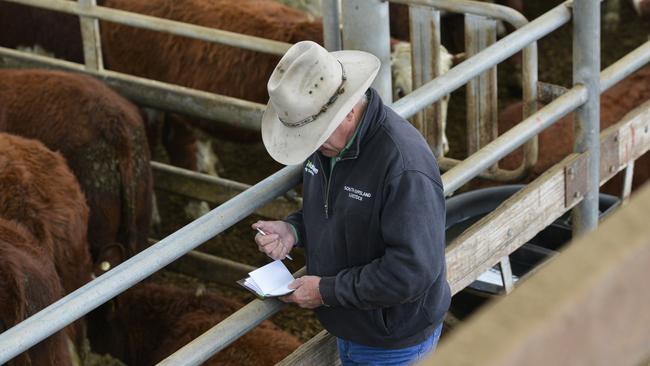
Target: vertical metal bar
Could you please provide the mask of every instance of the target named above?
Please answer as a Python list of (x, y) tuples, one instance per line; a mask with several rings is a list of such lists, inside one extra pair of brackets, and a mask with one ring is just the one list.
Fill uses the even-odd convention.
[[(100, 70), (104, 70), (101, 47), (101, 43), (99, 26), (99, 22), (97, 18), (88, 17), (84, 16), (80, 16), (80, 23), (83, 45), (85, 65), (86, 69)], [(79, 4), (85, 7), (92, 8), (96, 6), (96, 0), (79, 0)]]
[(321, 0), (322, 13), (323, 19), (324, 45), (325, 48), (330, 51), (337, 51), (342, 49), (341, 44), (340, 23), (340, 19), (339, 15), (340, 11), (339, 6), (339, 0)]
[(502, 282), (504, 286), (505, 293), (507, 294), (511, 293), (514, 287), (511, 267), (509, 258), (508, 254), (501, 259), (499, 266), (501, 270), (501, 274)]
[[(429, 7), (419, 6), (409, 6), (410, 32), (412, 63), (412, 75), (413, 89), (418, 88), (441, 74), (441, 66), (440, 12)], [(442, 108), (442, 98), (431, 106), (424, 109), (414, 117), (414, 124), (425, 138), (437, 158), (444, 155), (443, 143), (444, 125), (446, 118), (446, 108)]]
[(389, 33), (388, 2), (379, 0), (343, 0), (343, 48), (349, 50), (362, 50), (372, 53), (380, 59), (381, 67), (372, 87), (376, 89), (385, 104), (390, 105), (392, 101), (392, 92), (390, 62), (390, 42)]
[(590, 156), (588, 167), (588, 187), (583, 200), (573, 211), (573, 224), (574, 237), (596, 228), (598, 223), (598, 201), (600, 152), (599, 151), (599, 132), (600, 88), (599, 84), (600, 62), (600, 0), (574, 0), (573, 5), (574, 24), (573, 43), (573, 66), (574, 84), (581, 84), (586, 87), (588, 95), (588, 101), (576, 110), (575, 117), (574, 151), (580, 153), (588, 151)]
[[(493, 67), (471, 81), (467, 85), (467, 127), (468, 155), (472, 154), (496, 138), (498, 134), (497, 117), (497, 68)], [(465, 14), (465, 42), (466, 54), (468, 58), (478, 53), (496, 42), (496, 30), (497, 25), (495, 20), (475, 15)]]

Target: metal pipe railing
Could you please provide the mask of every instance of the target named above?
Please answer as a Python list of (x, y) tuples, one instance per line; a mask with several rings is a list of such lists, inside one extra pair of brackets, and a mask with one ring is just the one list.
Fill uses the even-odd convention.
[[(586, 87), (580, 85), (576, 86), (495, 140), (446, 173), (442, 176), (445, 195), (449, 195), (480, 172), (486, 170), (497, 161), (521, 145), (532, 136), (546, 128), (584, 103), (587, 99)], [(238, 331), (232, 332), (227, 330), (233, 327), (240, 329), (248, 325), (237, 323), (250, 317), (246, 314), (253, 314), (266, 311), (268, 305), (260, 302), (245, 309), (242, 314), (235, 313), (207, 333), (196, 339), (163, 361), (162, 365), (171, 365), (180, 362), (187, 365), (197, 365), (206, 360), (219, 351), (236, 340), (242, 333)], [(632, 52), (635, 57), (624, 57), (606, 69), (601, 75), (602, 80), (601, 85), (609, 87), (645, 64), (636, 61), (639, 59), (650, 60), (650, 40)], [(256, 318), (256, 322), (261, 320)]]
[(342, 14), (344, 26), (342, 30), (342, 43), (345, 49), (361, 50), (372, 53), (381, 61), (380, 68), (371, 86), (378, 92), (382, 100), (389, 104), (392, 100), (392, 88), (390, 58), (390, 37), (388, 15), (388, 3), (377, 0), (346, 0), (342, 5)]
[(341, 50), (342, 46), (340, 29), (339, 4), (339, 0), (321, 0), (322, 12), (324, 46), (329, 52)]
[[(219, 233), (274, 197), (281, 194), (299, 182), (301, 171), (301, 166), (292, 166), (283, 169), (255, 186), (194, 222), (190, 224), (95, 280), (0, 335), (0, 363), (5, 362), (83, 315), (174, 260), (212, 236)], [(546, 124), (551, 124), (556, 115), (566, 113), (586, 100), (586, 92), (583, 86), (578, 85), (558, 99), (556, 105), (548, 105), (560, 109), (554, 112), (551, 107), (543, 109), (523, 122), (519, 128), (525, 134), (536, 133), (534, 127), (529, 131), (531, 123), (525, 123), (540, 117), (546, 119)], [(446, 194), (456, 189), (458, 184), (469, 176), (464, 170), (476, 172), (481, 170), (474, 166), (480, 158), (476, 157), (473, 161), (465, 162), (442, 176)], [(614, 80), (619, 80), (642, 65), (633, 59), (626, 57), (602, 72), (608, 79), (602, 85), (610, 87)], [(492, 143), (497, 144), (510, 144), (508, 148), (488, 149), (489, 145), (483, 149), (491, 150), (482, 159), (499, 159), (507, 154), (513, 143), (507, 141), (511, 135), (503, 135)], [(650, 41), (633, 52), (644, 59), (650, 58)], [(502, 42), (514, 42), (520, 37), (529, 37), (529, 33), (523, 33), (527, 29), (513, 33), (514, 38), (496, 42), (495, 47)], [(438, 92), (434, 89), (420, 92), (423, 98), (430, 98)], [(229, 344), (238, 337), (234, 334), (223, 339), (222, 344)], [(467, 72), (475, 72), (469, 79), (483, 71), (472, 65)], [(245, 312), (254, 312), (260, 309), (256, 306), (249, 306)], [(473, 58), (487, 57), (488, 48)], [(488, 167), (495, 161), (487, 160), (483, 164)], [(548, 27), (547, 20), (541, 23), (544, 27)], [(519, 138), (521, 144), (528, 137)], [(502, 56), (491, 55), (491, 60)], [(254, 321), (262, 321), (264, 317), (259, 317)], [(482, 149), (472, 156), (481, 154)], [(249, 326), (241, 323), (241, 327)], [(531, 27), (538, 23), (532, 22)], [(223, 327), (230, 326), (227, 322)]]
[(520, 146), (526, 141), (539, 133), (584, 103), (587, 99), (585, 88), (577, 84), (576, 86), (543, 108), (491, 142), (444, 174), (442, 178), (445, 195), (449, 195), (473, 178), (480, 172), (486, 170), (493, 164)]
[(301, 164), (284, 168), (232, 199), (119, 265), (108, 272), (6, 331), (0, 335), (0, 365), (51, 335), (165, 266), (214, 236), (220, 233), (274, 198), (282, 194), (299, 183), (302, 169)]
[[(254, 328), (262, 322), (276, 313), (286, 305), (280, 301), (275, 299), (262, 300), (256, 299), (234, 313), (162, 361), (156, 365), (167, 366), (183, 365), (186, 366), (197, 366), (202, 364), (215, 354), (223, 349)], [(306, 275), (306, 268), (303, 267), (293, 275), (299, 277)]]
[(466, 13), (483, 16), (507, 22), (518, 28), (528, 24), (528, 20), (519, 12), (509, 7), (501, 5), (468, 0), (456, 0), (452, 1), (446, 0), (388, 0), (392, 3), (408, 5), (416, 5), (432, 7), (441, 10), (457, 13)]
[[(455, 1), (451, 2), (443, 0), (391, 0), (391, 2), (405, 4), (427, 6), (452, 12), (465, 13), (478, 15), (507, 22), (519, 29), (529, 23), (525, 16), (513, 9), (505, 6), (466, 0)], [(523, 48), (522, 70), (523, 114), (524, 118), (533, 114), (537, 109), (538, 56), (536, 41)], [(512, 170), (496, 169), (487, 176), (495, 181), (507, 182), (523, 178), (530, 171), (537, 160), (538, 150), (537, 138), (535, 137), (524, 146), (524, 159), (519, 167)], [(459, 161), (441, 156), (439, 160), (442, 169), (447, 170), (456, 165)]]
[[(245, 328), (246, 324), (237, 324), (235, 319), (241, 319), (237, 312), (209, 331), (210, 335), (206, 333), (167, 358), (162, 364), (167, 365), (176, 364), (180, 362), (188, 366), (200, 364), (222, 349), (233, 342), (244, 333), (238, 332), (229, 332), (224, 335), (224, 331), (232, 327)], [(444, 75), (416, 90), (420, 92), (418, 98), (425, 98), (427, 93), (432, 94), (438, 92), (438, 98), (453, 90), (453, 87), (441, 92), (436, 87), (424, 92), (420, 90), (450, 74), (456, 78), (466, 78), (465, 82), (484, 71), (480, 67), (490, 68), (500, 61), (490, 53), (510, 52), (510, 48), (505, 50), (501, 43), (506, 42), (515, 43), (518, 38), (523, 38), (533, 32), (532, 27), (542, 27), (549, 32), (563, 24), (563, 22), (554, 22), (548, 22), (533, 23), (512, 34), (515, 40), (509, 39), (501, 40), (473, 57), (475, 58), (490, 57), (496, 60), (494, 64), (486, 64), (480, 61), (474, 62), (470, 59), (464, 62)], [(536, 127), (539, 123), (538, 115), (547, 120), (549, 125), (580, 105), (583, 101), (581, 97), (583, 93), (579, 91), (574, 91), (551, 107), (539, 112), (529, 119), (535, 123), (520, 124), (523, 126), (504, 137), (500, 137), (500, 142), (519, 132)], [(445, 193), (452, 192), (447, 186), (454, 188), (453, 181), (460, 181), (453, 175), (466, 170), (477, 171), (472, 164), (463, 164), (442, 176)], [(402, 100), (417, 98), (413, 96), (413, 92), (391, 106), (404, 118), (411, 117), (405, 114), (410, 110), (400, 109), (396, 107)], [(269, 306), (259, 303), (246, 309), (247, 314), (262, 310)], [(540, 131), (529, 131), (518, 145), (513, 145), (512, 150)], [(453, 75), (452, 71), (459, 68), (463, 69), (462, 65), (468, 63), (472, 65), (467, 71), (456, 71), (459, 75)], [(524, 47), (527, 43), (519, 42), (520, 48), (512, 50), (512, 54)], [(449, 176), (450, 172), (452, 179), (445, 180), (445, 176)], [(562, 104), (569, 104), (569, 106), (562, 108)], [(262, 321), (255, 317), (255, 322)], [(538, 36), (543, 36), (548, 33), (543, 33)], [(552, 28), (549, 23), (557, 27)], [(445, 87), (438, 84), (438, 88)], [(503, 153), (496, 150), (496, 154)], [(507, 58), (508, 54), (500, 60)], [(535, 41), (534, 37), (529, 42)], [(483, 148), (488, 149), (490, 145)], [(253, 321), (248, 318), (248, 322)], [(482, 149), (477, 154), (481, 153)]]
[(23, 52), (8, 48), (0, 47), (0, 58), (4, 56), (7, 66), (16, 67), (45, 67), (87, 74), (100, 79), (124, 96), (140, 104), (157, 108), (163, 110), (169, 110), (190, 116), (212, 120), (218, 120), (233, 126), (259, 132), (261, 120), (265, 105), (235, 98), (139, 77), (108, 70), (96, 70), (88, 68), (81, 64)]
[(439, 77), (425, 84), (408, 95), (394, 103), (392, 107), (396, 112), (405, 118), (409, 118), (422, 109), (463, 85), (469, 80), (475, 77), (521, 50), (530, 43), (538, 40), (569, 21), (571, 17), (571, 13), (568, 7), (569, 2), (565, 2), (507, 36), (488, 47), (471, 58), (466, 60)]
[[(611, 65), (600, 74), (600, 93), (604, 92), (646, 64), (650, 62), (650, 42), (649, 40)], [(486, 165), (482, 163), (480, 169), (467, 164), (463, 164), (463, 161), (457, 161), (453, 166), (448, 166), (449, 170), (457, 167), (462, 164), (467, 171), (455, 171), (454, 175), (459, 174), (465, 176), (457, 181), (458, 178), (448, 178), (455, 187), (450, 193), (454, 191), (463, 184), (477, 176), (488, 179), (495, 178), (482, 166)], [(500, 144), (503, 139), (500, 137), (493, 142)], [(491, 149), (502, 149), (492, 144)], [(503, 158), (506, 154), (499, 153), (499, 159)], [(444, 173), (443, 178), (450, 174)], [(480, 149), (476, 154), (482, 153)], [(523, 120), (520, 124), (522, 124), (527, 120)], [(468, 159), (473, 157), (471, 155)]]
[(584, 85), (587, 91), (588, 99), (584, 104), (576, 110), (574, 128), (574, 152), (579, 153), (589, 152), (589, 158), (587, 166), (587, 187), (584, 198), (572, 212), (574, 237), (596, 228), (598, 224), (598, 201), (599, 189), (600, 145), (599, 137), (600, 125), (600, 88), (599, 84), (600, 64), (600, 2), (592, 0), (577, 0), (573, 1), (574, 15), (573, 40), (573, 79), (574, 85)]
[(291, 44), (227, 31), (160, 18), (99, 6), (86, 6), (73, 1), (47, 0), (1, 0), (9, 2), (71, 14), (89, 17), (144, 29), (152, 30), (225, 45), (276, 55), (283, 55), (290, 48)]

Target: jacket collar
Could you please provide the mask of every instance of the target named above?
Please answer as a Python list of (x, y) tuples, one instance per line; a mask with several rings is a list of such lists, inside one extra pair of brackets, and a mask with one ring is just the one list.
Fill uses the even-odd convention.
[(386, 114), (380, 97), (376, 91), (372, 88), (369, 88), (366, 94), (368, 98), (368, 103), (360, 122), (360, 127), (352, 144), (343, 154), (340, 158), (341, 160), (348, 159), (356, 159), (360, 153), (362, 144), (374, 135), (374, 134), (384, 122)]

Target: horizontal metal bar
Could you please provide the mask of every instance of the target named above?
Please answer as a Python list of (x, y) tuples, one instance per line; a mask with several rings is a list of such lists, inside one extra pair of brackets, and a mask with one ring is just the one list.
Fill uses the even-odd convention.
[[(247, 184), (188, 170), (158, 162), (152, 161), (151, 164), (154, 176), (154, 187), (158, 190), (162, 190), (179, 194), (192, 198), (205, 201), (216, 204), (221, 204), (232, 198), (238, 194), (252, 187)], [(301, 208), (302, 199), (298, 197), (292, 197), (288, 199), (285, 194), (285, 197), (278, 197), (255, 211), (256, 214), (269, 218), (282, 219)]]
[(93, 76), (101, 80), (126, 97), (139, 104), (163, 110), (177, 112), (188, 116), (213, 120), (240, 128), (255, 131), (260, 131), (261, 118), (266, 105), (244, 100), (139, 77), (108, 70), (96, 70), (88, 69), (82, 64), (66, 61), (15, 50), (10, 48), (0, 47), (0, 63), (8, 67), (20, 68), (43, 67), (81, 73)]
[[(265, 300), (254, 300), (225, 319), (156, 365), (169, 366), (181, 365), (188, 366), (197, 366), (202, 364), (215, 354), (229, 345), (254, 328), (262, 322), (282, 309), (286, 304), (276, 299), (269, 299)], [(297, 278), (306, 275), (306, 268), (303, 267), (293, 275)]]
[[(461, 186), (476, 176), (481, 176), (488, 179), (495, 177), (486, 171), (489, 165), (502, 158), (514, 150), (511, 144), (517, 140), (515, 148), (522, 144), (528, 135), (536, 130), (535, 134), (549, 126), (554, 122), (546, 119), (540, 113), (564, 99), (569, 94), (583, 93), (575, 90), (582, 90), (581, 86), (571, 89), (538, 112), (526, 119), (516, 126), (473, 155), (462, 161), (447, 158), (440, 166), (450, 170), (442, 176), (446, 194), (451, 194)], [(604, 91), (611, 87), (643, 66), (650, 61), (650, 40), (617, 61), (601, 72), (600, 77), (601, 90)], [(581, 96), (575, 95), (570, 97), (572, 105)], [(515, 136), (523, 130), (527, 130), (526, 135)], [(537, 126), (532, 130), (527, 129), (531, 126)], [(481, 161), (484, 157), (489, 159)], [(562, 106), (563, 112), (566, 106)]]
[(167, 33), (210, 42), (276, 55), (282, 55), (290, 48), (292, 44), (237, 33), (160, 18), (99, 6), (93, 7), (84, 6), (72, 1), (48, 0), (2, 0), (4, 1), (67, 13), (91, 17), (120, 24)]
[(403, 117), (409, 118), (422, 109), (463, 85), (469, 80), (489, 69), (519, 51), (532, 42), (536, 41), (569, 21), (571, 17), (570, 11), (567, 7), (567, 3), (563, 3), (480, 52), (473, 57), (466, 60), (439, 77), (427, 83), (393, 104), (393, 109)]
[(450, 195), (464, 184), (506, 155), (543, 130), (584, 103), (587, 97), (584, 87), (577, 86), (520, 123), (444, 174), (442, 178), (445, 195)]
[(388, 0), (392, 3), (410, 5), (416, 5), (433, 7), (437, 10), (443, 10), (456, 13), (466, 13), (483, 16), (507, 22), (518, 28), (528, 23), (528, 20), (520, 13), (514, 9), (506, 6), (475, 1), (463, 0), (456, 0), (452, 1), (446, 0)]
[(611, 65), (601, 72), (600, 81), (600, 88), (601, 94), (634, 72), (647, 64), (650, 60), (650, 41), (647, 41)]
[(180, 257), (212, 237), (220, 233), (245, 217), (258, 208), (299, 183), (302, 166), (297, 165), (286, 167), (232, 199), (131, 258), (118, 266), (8, 330), (0, 335), (0, 364), (4, 363), (74, 321)]

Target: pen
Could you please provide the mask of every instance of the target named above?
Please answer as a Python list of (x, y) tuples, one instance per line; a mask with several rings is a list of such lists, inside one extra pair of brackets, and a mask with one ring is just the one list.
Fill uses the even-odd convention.
[[(266, 235), (266, 233), (264, 231), (259, 228), (255, 229), (262, 235)], [(286, 258), (288, 258), (289, 260), (293, 260), (293, 259), (288, 253), (286, 256)]]

